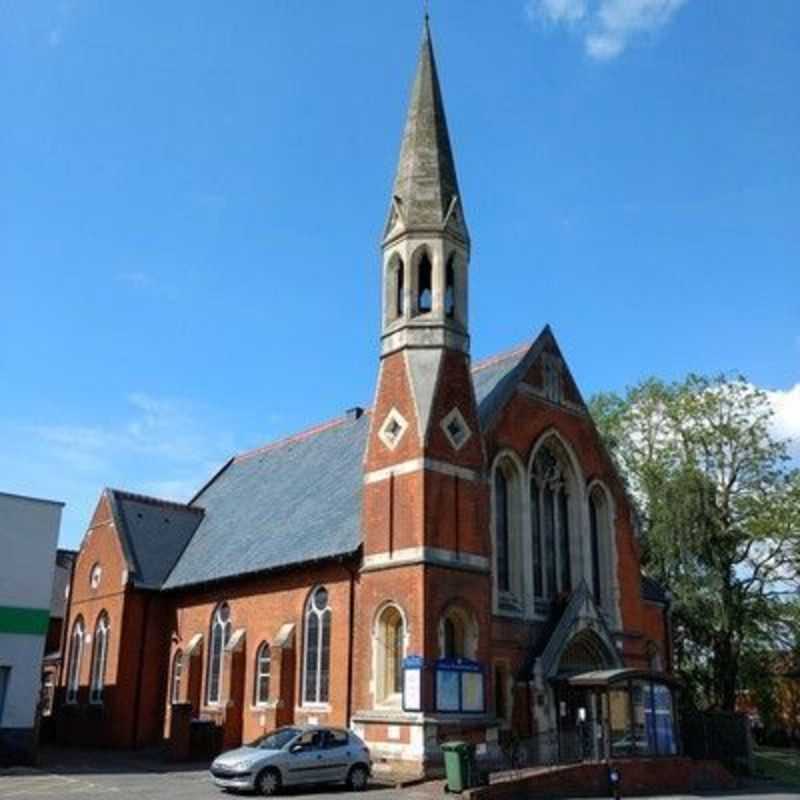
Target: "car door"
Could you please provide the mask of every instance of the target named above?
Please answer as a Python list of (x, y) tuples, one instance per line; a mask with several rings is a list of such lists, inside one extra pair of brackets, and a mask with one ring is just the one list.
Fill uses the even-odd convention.
[(316, 729), (304, 732), (291, 746), (286, 761), (285, 773), (287, 778), (286, 782), (293, 785), (320, 782), (327, 780), (325, 776), (324, 741), (324, 731)]
[(346, 779), (350, 767), (353, 762), (352, 748), (347, 732), (339, 729), (326, 729), (323, 743), (326, 780), (331, 781), (341, 781)]

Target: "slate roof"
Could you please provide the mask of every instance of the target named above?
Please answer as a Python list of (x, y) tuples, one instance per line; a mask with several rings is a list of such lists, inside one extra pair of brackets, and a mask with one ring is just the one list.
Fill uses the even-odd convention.
[[(353, 554), (361, 545), (361, 510), (364, 456), (371, 414), (365, 413), (355, 421), (345, 417), (232, 459), (191, 502), (192, 509), (203, 509), (202, 521), (163, 585), (171, 589), (303, 563)], [(529, 346), (525, 346), (476, 364), (473, 373), (478, 404), (490, 403), (506, 375), (517, 366)]]
[(184, 550), (203, 517), (203, 510), (168, 501), (108, 488), (107, 492), (130, 572), (137, 587), (154, 589), (160, 588), (176, 561)]
[(532, 344), (529, 342), (514, 349), (490, 358), (476, 364), (473, 368), (473, 383), (475, 391), (481, 425), (485, 426), (487, 422), (502, 403), (507, 394), (506, 390), (520, 379), (526, 354), (530, 351)]
[(363, 478), (363, 459), (369, 427), (369, 413), (355, 420), (342, 418), (306, 432), (232, 459), (191, 503), (205, 509), (203, 521), (166, 582), (164, 588), (173, 588), (354, 553), (360, 546), (361, 489)]

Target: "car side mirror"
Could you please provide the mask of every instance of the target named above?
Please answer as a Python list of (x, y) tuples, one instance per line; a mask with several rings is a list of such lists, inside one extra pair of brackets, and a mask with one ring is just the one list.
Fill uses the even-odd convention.
[(297, 743), (292, 745), (291, 746), (289, 750), (291, 754), (296, 754), (303, 751), (305, 747), (301, 744)]

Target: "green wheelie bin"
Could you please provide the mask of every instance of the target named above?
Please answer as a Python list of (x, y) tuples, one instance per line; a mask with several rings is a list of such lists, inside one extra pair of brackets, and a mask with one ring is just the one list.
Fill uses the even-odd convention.
[(475, 749), (473, 744), (461, 741), (443, 743), (442, 748), (444, 759), (446, 778), (446, 791), (459, 793), (474, 785), (475, 773)]

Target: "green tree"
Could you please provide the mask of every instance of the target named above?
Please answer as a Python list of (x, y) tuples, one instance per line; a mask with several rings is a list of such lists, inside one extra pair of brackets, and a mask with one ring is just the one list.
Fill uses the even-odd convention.
[(800, 473), (790, 468), (786, 442), (775, 438), (771, 430), (772, 412), (768, 397), (741, 376), (692, 376), (672, 384), (651, 378), (628, 390), (625, 395), (599, 394), (590, 403), (593, 416), (641, 511), (643, 562), (648, 573), (665, 584), (672, 594), (676, 663), (700, 704), (730, 710), (734, 707), (742, 667), (747, 654), (791, 647), (797, 642), (798, 623), (797, 608), (800, 579)]

